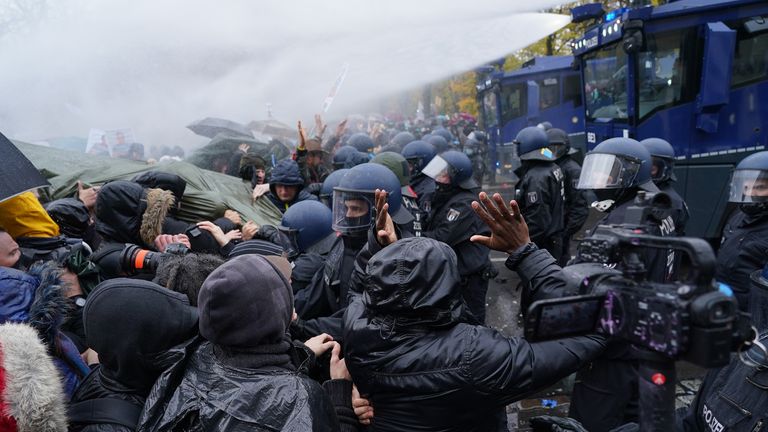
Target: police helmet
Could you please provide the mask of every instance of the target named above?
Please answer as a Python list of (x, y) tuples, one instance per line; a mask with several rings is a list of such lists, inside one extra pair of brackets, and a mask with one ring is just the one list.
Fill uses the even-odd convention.
[(547, 131), (553, 127), (552, 123), (548, 121), (545, 121), (540, 123), (535, 127), (537, 127), (545, 131)]
[(370, 162), (375, 163), (385, 166), (396, 175), (400, 183), (402, 194), (416, 199), (416, 194), (409, 188), (410, 178), (410, 169), (407, 160), (400, 154), (392, 152), (383, 152), (376, 155)]
[(372, 139), (365, 133), (354, 133), (347, 141), (347, 145), (354, 147), (357, 151), (368, 154), (373, 152), (375, 145)]
[(557, 128), (551, 128), (546, 130), (546, 133), (550, 148), (555, 154), (557, 158), (561, 157), (569, 153), (570, 147), (570, 142), (568, 134), (564, 130)]
[(432, 135), (426, 139), (426, 142), (430, 143), (435, 149), (436, 154), (439, 154), (452, 148), (452, 146), (449, 141), (447, 141), (444, 137), (437, 135)]
[(443, 138), (449, 143), (453, 142), (454, 138), (454, 137), (451, 132), (446, 129), (442, 127), (438, 127), (431, 132), (431, 134), (435, 136), (439, 136)]
[(293, 250), (300, 253), (304, 252), (309, 248), (333, 232), (332, 225), (332, 213), (330, 209), (318, 201), (305, 200), (297, 203), (289, 207), (283, 216), (279, 230), (285, 235), (289, 242), (289, 250)]
[(444, 184), (448, 184), (466, 189), (472, 189), (478, 186), (472, 176), (473, 173), (471, 161), (467, 155), (461, 152), (455, 150), (451, 150), (434, 157), (430, 163), (424, 168), (423, 173), (432, 178), (438, 183)]
[(768, 151), (762, 151), (746, 157), (737, 165), (732, 177), (729, 201), (739, 203), (764, 203), (768, 202)]
[(470, 133), (467, 137), (468, 140), (472, 140), (482, 144), (487, 144), (488, 138), (486, 133), (482, 131), (478, 130), (475, 130)]
[(652, 157), (652, 180), (657, 183), (662, 183), (671, 180), (676, 180), (673, 170), (675, 154), (673, 147), (669, 142), (660, 138), (648, 138), (641, 141)]
[(321, 202), (322, 202), (330, 209), (332, 209), (333, 188), (337, 186), (341, 180), (344, 175), (349, 171), (349, 169), (343, 168), (334, 171), (326, 177), (322, 184), (319, 196)]
[(401, 154), (409, 163), (411, 170), (411, 175), (416, 175), (422, 172), (424, 168), (432, 159), (437, 154), (434, 146), (426, 141), (416, 140), (406, 145), (402, 150)]
[(357, 149), (351, 146), (347, 145), (348, 146), (343, 146), (337, 149), (333, 156), (333, 162), (334, 168), (338, 169), (343, 168), (346, 162), (349, 155), (357, 152)]
[(647, 149), (636, 140), (629, 138), (611, 138), (602, 142), (586, 155), (577, 188), (594, 190), (611, 189), (624, 189), (636, 187), (652, 192), (658, 192), (658, 188), (651, 182), (651, 167), (652, 161), (651, 156)]
[(363, 232), (369, 229), (374, 220), (375, 208), (375, 189), (385, 190), (388, 194), (387, 202), (389, 206), (388, 211), (394, 222), (400, 225), (410, 223), (413, 219), (412, 215), (402, 206), (402, 199), (400, 183), (395, 174), (381, 164), (366, 163), (350, 169), (334, 189), (333, 200), (333, 229), (344, 234), (351, 234)]
[(390, 143), (396, 146), (401, 149), (405, 147), (409, 143), (416, 140), (415, 136), (409, 132), (403, 131), (398, 133), (391, 139)]
[(521, 160), (534, 160), (553, 161), (558, 157), (549, 147), (549, 141), (546, 133), (543, 129), (536, 127), (526, 127), (519, 132), (513, 142), (517, 145), (518, 155)]

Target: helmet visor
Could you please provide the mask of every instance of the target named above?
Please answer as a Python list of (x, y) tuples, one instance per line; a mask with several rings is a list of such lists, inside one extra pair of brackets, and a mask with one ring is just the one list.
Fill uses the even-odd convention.
[(363, 231), (369, 229), (373, 220), (375, 197), (373, 192), (363, 191), (354, 191), (334, 189), (333, 200), (333, 229), (343, 234)]
[(652, 165), (651, 169), (652, 181), (657, 182), (669, 180), (671, 178), (672, 170), (672, 163), (669, 159), (655, 156), (652, 156)]
[(739, 203), (768, 202), (768, 171), (758, 170), (736, 170), (733, 175), (730, 192), (729, 201)]
[(439, 156), (435, 156), (422, 171), (423, 174), (432, 178), (438, 183), (445, 184), (451, 184), (451, 179), (454, 177), (455, 171), (451, 165), (446, 160)]
[(277, 227), (280, 233), (280, 241), (289, 258), (294, 258), (299, 255), (302, 251), (299, 246), (298, 241), (299, 231), (291, 228), (280, 225)]
[(640, 161), (621, 156), (604, 153), (593, 153), (586, 155), (577, 187), (579, 189), (618, 189), (631, 187), (640, 167)]

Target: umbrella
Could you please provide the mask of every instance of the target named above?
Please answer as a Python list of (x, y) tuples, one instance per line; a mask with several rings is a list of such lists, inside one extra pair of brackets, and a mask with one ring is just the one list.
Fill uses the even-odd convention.
[(0, 158), (3, 162), (0, 172), (0, 202), (32, 189), (44, 186), (49, 186), (48, 182), (33, 164), (21, 152), (10, 140), (0, 133)]
[(245, 126), (236, 122), (224, 119), (210, 117), (196, 121), (186, 127), (198, 135), (210, 138), (214, 138), (217, 134), (222, 133), (239, 136), (249, 137), (253, 138), (252, 132)]
[(298, 136), (297, 129), (275, 119), (266, 119), (268, 120), (251, 121), (247, 126), (252, 130), (268, 136), (287, 138), (293, 140), (295, 140)]

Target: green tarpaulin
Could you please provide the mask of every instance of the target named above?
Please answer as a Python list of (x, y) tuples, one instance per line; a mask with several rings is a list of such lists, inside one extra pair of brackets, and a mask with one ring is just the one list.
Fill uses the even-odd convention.
[(186, 180), (187, 186), (182, 202), (180, 218), (190, 222), (215, 219), (222, 216), (226, 209), (236, 210), (245, 220), (252, 220), (260, 225), (268, 224), (277, 225), (281, 218), (281, 213), (265, 198), (258, 200), (255, 204), (251, 204), (250, 189), (243, 181), (237, 178), (199, 168), (186, 162), (176, 162), (153, 165), (131, 161), (62, 150), (14, 141), (14, 143), (31, 162), (48, 177), (51, 184), (51, 194), (54, 199), (74, 195), (78, 179), (86, 184), (100, 185), (112, 180), (123, 179), (129, 180), (137, 174), (146, 171), (154, 170), (176, 174)]

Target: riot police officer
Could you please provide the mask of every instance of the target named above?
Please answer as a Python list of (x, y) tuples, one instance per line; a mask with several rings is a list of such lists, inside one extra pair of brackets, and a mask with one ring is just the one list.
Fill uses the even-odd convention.
[(462, 295), (470, 310), (482, 324), (485, 319), (485, 297), (488, 287), (488, 281), (494, 274), (489, 258), (489, 248), (470, 241), (472, 235), (478, 233), (489, 233), (488, 228), (472, 209), (471, 204), (477, 194), (478, 187), (472, 177), (472, 167), (469, 158), (463, 153), (453, 150), (434, 157), (424, 169), (423, 174), (433, 178), (436, 184), (436, 190), (432, 198), (432, 210), (428, 218), (422, 236), (432, 238), (448, 244), (455, 250), (458, 260), (458, 269), (462, 279)]
[(685, 231), (685, 226), (689, 218), (688, 208), (685, 202), (671, 184), (677, 180), (673, 170), (674, 168), (675, 153), (671, 144), (667, 141), (660, 138), (648, 138), (640, 142), (647, 148), (652, 157), (651, 175), (653, 181), (660, 190), (668, 195), (672, 201), (672, 216), (675, 223), (675, 228), (678, 235), (683, 236)]
[(557, 155), (549, 146), (549, 141), (545, 132), (537, 127), (528, 127), (521, 130), (516, 137), (514, 142), (518, 147), (518, 154), (522, 163), (515, 173), (520, 179), (518, 183), (516, 194), (521, 211), (528, 225), (531, 239), (537, 246), (547, 249), (554, 257), (562, 257), (563, 249), (565, 198), (565, 178), (563, 172), (555, 162)]
[(418, 206), (417, 195), (409, 184), (410, 180), (410, 171), (409, 164), (403, 156), (397, 153), (387, 151), (378, 154), (370, 161), (386, 167), (395, 174), (400, 182), (403, 205), (403, 207), (415, 217), (412, 223), (407, 230), (417, 237), (421, 236), (424, 221), (423, 216)]
[[(578, 373), (573, 390), (569, 416), (578, 420), (590, 431), (610, 430), (625, 423), (637, 421), (638, 401), (637, 361), (630, 353), (629, 345), (618, 344)], [(597, 209), (608, 214), (596, 224), (624, 224), (628, 209), (639, 192), (654, 193), (660, 192), (651, 179), (652, 158), (647, 149), (636, 140), (628, 138), (611, 138), (602, 142), (586, 155), (578, 184), (579, 189), (592, 190), (600, 201), (592, 205)], [(641, 256), (650, 281), (663, 282), (671, 279), (674, 261), (673, 253), (662, 250), (648, 250)], [(643, 228), (650, 235), (675, 235), (674, 224), (671, 215), (663, 215), (662, 220), (655, 220)]]
[(727, 284), (733, 289), (742, 310), (747, 310), (749, 301), (749, 277), (752, 272), (763, 268), (768, 261), (768, 150), (749, 155), (738, 164), (732, 178), (729, 201), (739, 205), (728, 220), (723, 230), (717, 261), (716, 277), (719, 281)]
[(413, 216), (402, 206), (401, 186), (396, 176), (387, 168), (379, 164), (367, 163), (352, 167), (333, 190), (333, 211), (332, 228), (340, 234), (327, 256), (323, 267), (315, 276), (307, 288), (318, 294), (312, 297), (321, 299), (320, 303), (311, 305), (312, 314), (300, 315), (301, 321), (292, 329), (298, 333), (293, 337), (309, 337), (325, 333), (332, 335), (336, 341), (341, 339), (341, 318), (347, 305), (352, 273), (354, 266), (355, 258), (367, 241), (367, 234), (375, 219), (375, 189), (385, 190), (388, 194), (389, 213), (394, 223), (404, 236), (411, 236), (406, 230), (413, 220)]
[(768, 267), (762, 270), (756, 270), (751, 276), (750, 304), (751, 324), (757, 331), (758, 343), (753, 343), (752, 347), (741, 356), (734, 356), (729, 365), (719, 369), (711, 370), (706, 376), (690, 407), (683, 413), (679, 411), (676, 431), (681, 432), (704, 432), (709, 431), (746, 432), (763, 431), (768, 423), (768, 353), (765, 348), (768, 343)]
[(409, 143), (404, 147), (401, 154), (407, 161), (409, 165), (411, 176), (410, 185), (417, 195), (417, 201), (420, 211), (419, 220), (424, 221), (430, 212), (432, 196), (436, 190), (435, 181), (430, 177), (423, 174), (422, 171), (436, 154), (435, 149), (432, 145), (424, 141), (417, 140)]
[(589, 214), (589, 210), (585, 191), (577, 189), (578, 182), (581, 172), (581, 167), (577, 161), (573, 159), (568, 135), (564, 130), (556, 128), (548, 128), (546, 133), (550, 146), (558, 156), (556, 162), (564, 174), (565, 197), (564, 206), (565, 224), (563, 240), (563, 253), (559, 260), (560, 265), (565, 265), (570, 258), (570, 240), (582, 227), (586, 221)]

